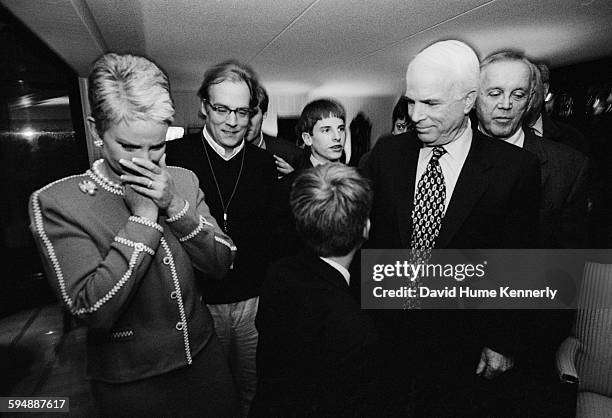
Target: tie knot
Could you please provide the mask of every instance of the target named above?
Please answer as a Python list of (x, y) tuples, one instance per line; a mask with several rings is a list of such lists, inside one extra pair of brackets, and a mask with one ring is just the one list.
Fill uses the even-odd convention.
[(437, 161), (440, 157), (446, 153), (446, 151), (443, 147), (439, 146), (437, 146), (433, 148), (433, 154), (431, 158), (435, 161)]

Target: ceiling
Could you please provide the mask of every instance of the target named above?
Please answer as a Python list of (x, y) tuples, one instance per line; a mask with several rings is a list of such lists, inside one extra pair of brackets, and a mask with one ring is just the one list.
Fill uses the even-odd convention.
[(481, 56), (503, 48), (513, 48), (555, 67), (612, 55), (612, 1), (605, 0), (284, 0), (0, 0), (8, 8), (82, 76), (86, 75), (93, 60), (106, 51), (129, 52), (150, 56), (167, 71), (174, 91), (196, 91), (206, 68), (225, 59), (236, 58), (248, 63), (257, 71), (270, 93), (278, 95), (319, 94), (346, 96), (397, 95), (404, 87), (403, 79), (407, 63), (420, 49), (437, 40), (454, 38), (464, 40), (473, 46)]

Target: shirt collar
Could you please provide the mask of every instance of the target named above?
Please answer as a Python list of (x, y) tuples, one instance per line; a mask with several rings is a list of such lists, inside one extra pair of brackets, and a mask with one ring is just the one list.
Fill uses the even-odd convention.
[(318, 160), (311, 152), (310, 158), (310, 162), (311, 162), (313, 167), (317, 167), (319, 165), (325, 164), (329, 162), (330, 161), (322, 161)]
[(519, 129), (509, 138), (504, 141), (517, 146), (521, 148), (523, 147), (524, 141), (524, 137), (525, 137), (523, 129), (519, 127)]
[(466, 128), (462, 134), (455, 140), (443, 146), (443, 147), (450, 158), (455, 160), (459, 160), (461, 155), (465, 156), (469, 151), (471, 145), (473, 133), (471, 127), (471, 123), (469, 119), (468, 119)]
[(266, 144), (264, 140), (263, 133), (264, 132), (260, 131), (259, 139), (255, 145), (260, 148), (265, 150), (266, 148)]
[(244, 138), (241, 143), (230, 151), (226, 151), (222, 146), (215, 142), (211, 135), (208, 131), (205, 125), (202, 131), (204, 138), (212, 148), (220, 157), (226, 161), (228, 161), (240, 152), (244, 146), (245, 140), (244, 142)]
[(542, 137), (543, 135), (543, 118), (541, 112), (539, 116), (539, 117), (532, 127), (531, 127), (533, 131), (537, 136)]
[[(524, 143), (524, 137), (525, 137), (523, 129), (520, 126), (519, 128), (510, 138), (503, 140), (506, 142), (519, 147), (522, 148)], [(484, 132), (481, 126), (479, 124), (478, 129), (478, 130), (485, 135), (489, 136), (488, 134)]]
[(335, 261), (329, 258), (322, 257), (318, 257), (322, 260), (327, 263), (332, 267), (336, 269), (343, 277), (348, 285), (350, 286), (350, 274), (348, 270), (346, 268)]

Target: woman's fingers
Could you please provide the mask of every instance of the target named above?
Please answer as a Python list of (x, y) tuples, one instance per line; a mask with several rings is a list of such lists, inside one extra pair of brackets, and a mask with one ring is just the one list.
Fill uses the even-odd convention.
[(140, 174), (146, 177), (153, 175), (158, 175), (162, 173), (162, 170), (160, 166), (148, 160), (140, 158), (132, 158), (131, 160), (121, 159), (120, 158), (119, 162), (123, 167), (127, 169)]

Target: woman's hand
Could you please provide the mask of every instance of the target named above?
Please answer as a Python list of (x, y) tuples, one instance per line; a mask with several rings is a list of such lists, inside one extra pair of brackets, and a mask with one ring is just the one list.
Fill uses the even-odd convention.
[(160, 160), (160, 164), (158, 165), (150, 161), (140, 158), (133, 158), (131, 161), (122, 159), (118, 162), (128, 171), (120, 177), (127, 189), (129, 187), (138, 194), (151, 200), (157, 208), (161, 209), (164, 213), (169, 214), (179, 212), (184, 206), (184, 199), (177, 196), (174, 182), (169, 172), (167, 171), (165, 162), (166, 158), (165, 153)]
[(152, 221), (157, 222), (159, 211), (158, 207), (153, 200), (137, 192), (131, 184), (125, 184), (124, 187), (125, 192), (124, 196), (124, 200), (130, 211), (133, 215), (146, 218)]

